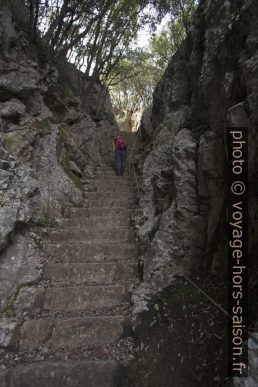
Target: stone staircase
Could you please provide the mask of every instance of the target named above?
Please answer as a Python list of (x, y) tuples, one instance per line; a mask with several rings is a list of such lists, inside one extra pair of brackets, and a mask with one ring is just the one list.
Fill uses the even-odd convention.
[(19, 352), (17, 365), (8, 367), (3, 378), (0, 374), (0, 387), (119, 387), (126, 386), (126, 366), (133, 357), (133, 342), (130, 324), (130, 293), (137, 282), (137, 249), (134, 243), (134, 237), (130, 221), (132, 208), (135, 204), (135, 194), (133, 181), (129, 176), (117, 177), (111, 167), (98, 168), (96, 182), (96, 191), (85, 193), (85, 206), (81, 208), (72, 208), (68, 217), (61, 219), (60, 227), (51, 231), (44, 247), (47, 256), (43, 271), (42, 282), (34, 287), (30, 297), (22, 288), (15, 305), (20, 314), (25, 313), (27, 317), (20, 326), (16, 344)]

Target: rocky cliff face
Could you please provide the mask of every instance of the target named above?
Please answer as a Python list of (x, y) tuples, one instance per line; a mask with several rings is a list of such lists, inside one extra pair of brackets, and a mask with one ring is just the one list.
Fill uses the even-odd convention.
[(95, 167), (103, 163), (108, 163), (112, 154), (112, 138), (118, 129), (112, 113), (109, 95), (104, 87), (89, 80), (87, 98), (83, 100), (80, 98), (78, 84), (81, 80), (81, 76), (72, 65), (64, 63), (53, 65), (45, 53), (41, 43), (33, 44), (29, 41), (26, 31), (26, 13), (20, 1), (1, 2), (0, 23), (1, 46), (0, 59), (0, 221), (1, 283), (0, 288), (1, 310), (8, 309), (8, 304), (17, 293), (20, 287), (37, 280), (40, 275), (40, 255), (38, 244), (43, 228), (55, 224), (55, 219), (64, 213), (67, 208), (72, 205), (80, 206), (83, 198), (82, 189), (90, 190)]
[[(251, 203), (254, 196), (256, 138), (256, 127), (258, 122), (257, 109), (258, 77), (257, 71), (258, 35), (256, 16), (258, 12), (257, 3), (253, 1), (239, 1), (232, 3), (219, 1), (203, 1), (199, 8), (190, 34), (184, 44), (171, 61), (162, 79), (155, 89), (153, 106), (149, 122), (145, 117), (140, 133), (143, 140), (148, 140), (148, 150), (142, 164), (141, 193), (138, 222), (139, 237), (142, 242), (150, 242), (150, 251), (145, 256), (145, 285), (155, 291), (168, 285), (175, 274), (187, 273), (204, 268), (206, 272), (218, 273), (226, 256), (226, 203), (227, 199), (226, 184), (227, 175), (226, 130), (227, 126), (249, 126), (249, 170)], [(254, 252), (254, 229), (253, 208), (250, 208), (250, 237), (252, 252)]]
[[(251, 274), (255, 271), (255, 257), (257, 249), (257, 239), (255, 235), (255, 213), (257, 214), (255, 202), (257, 162), (255, 158), (257, 144), (258, 104), (258, 2), (250, 0), (229, 2), (222, 0), (211, 1), (207, 0), (201, 2), (189, 35), (183, 45), (172, 59), (153, 95), (153, 105), (150, 118), (145, 116), (140, 129), (140, 135), (145, 144), (146, 152), (139, 165), (141, 172), (141, 194), (138, 210), (135, 215), (139, 239), (142, 244), (142, 259), (144, 263), (144, 280), (134, 295), (134, 309), (136, 318), (143, 311), (153, 311), (149, 301), (168, 286), (177, 287), (176, 276), (192, 275), (205, 290), (211, 292), (204, 278), (213, 278), (217, 285), (216, 295), (227, 282), (227, 227), (226, 223), (227, 209), (227, 149), (226, 140), (227, 126), (248, 126), (249, 140), (249, 241)], [(174, 330), (174, 337), (182, 336), (182, 327)], [(170, 350), (181, 352), (172, 339)], [(152, 372), (144, 380), (152, 380), (156, 372)], [(153, 353), (162, 361), (162, 356), (153, 349)], [(160, 373), (168, 373), (161, 363)], [(185, 320), (192, 319), (191, 315), (185, 314)], [(192, 328), (190, 325), (185, 332), (186, 336)], [(227, 297), (225, 293), (221, 300), (222, 304)], [(255, 288), (252, 286), (249, 293), (250, 297)], [(164, 333), (163, 341), (167, 342), (168, 338)], [(150, 341), (146, 341), (146, 345), (151, 346)], [(154, 322), (160, 321), (156, 316)]]

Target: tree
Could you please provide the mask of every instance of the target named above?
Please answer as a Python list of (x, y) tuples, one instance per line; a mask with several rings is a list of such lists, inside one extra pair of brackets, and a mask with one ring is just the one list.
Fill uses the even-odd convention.
[(162, 15), (163, 6), (161, 0), (119, 0), (115, 1), (111, 0), (47, 0), (43, 1), (39, 0), (26, 0), (30, 12), (31, 28), (34, 35), (38, 26), (46, 45), (49, 49), (54, 57), (60, 57), (73, 58), (78, 67), (84, 71), (86, 77), (91, 76), (95, 78), (101, 78), (105, 81), (119, 60), (124, 57), (124, 53), (132, 41), (143, 24), (153, 22), (153, 17), (143, 12), (147, 7), (155, 3), (156, 11), (156, 15)]
[(182, 22), (185, 29), (185, 32), (188, 33), (191, 22), (191, 18), (193, 14), (197, 7), (199, 0), (163, 0), (159, 1), (159, 6), (161, 6), (163, 10), (166, 10), (166, 14), (172, 15), (171, 16), (171, 18), (177, 20), (181, 19)]
[(38, 23), (40, 6), (40, 0), (28, 0), (29, 13), (30, 23), (30, 33), (33, 40), (37, 39), (36, 38), (37, 27)]
[(186, 36), (187, 31), (186, 26), (190, 25), (190, 19), (193, 14), (189, 11), (194, 9), (194, 2), (189, 0), (185, 0), (184, 4), (187, 8), (183, 16), (180, 7), (184, 3), (179, 1), (177, 7), (174, 9), (170, 19), (159, 33), (153, 33), (148, 48), (143, 50), (128, 51), (126, 57), (118, 61), (117, 65), (113, 68), (111, 74), (109, 75), (108, 82), (111, 88), (111, 94), (114, 104), (118, 110), (120, 120), (130, 121), (130, 118), (135, 111), (143, 109), (151, 104), (153, 91), (155, 86), (161, 78), (164, 71), (172, 57), (178, 49)]
[(185, 29), (186, 34), (189, 33), (189, 29), (191, 24), (191, 18), (193, 14), (196, 9), (198, 2), (197, 0), (172, 0), (171, 2), (171, 6), (170, 11), (174, 18), (176, 18), (181, 21)]
[(157, 34), (153, 34), (151, 39), (150, 46), (150, 52), (153, 58), (155, 65), (158, 70), (161, 76), (169, 61), (178, 49), (182, 43), (186, 36), (186, 32), (181, 18), (170, 20), (164, 28)]
[[(79, 69), (85, 74), (82, 80), (82, 92), (85, 92), (83, 80), (94, 79), (111, 86), (120, 95), (119, 99), (125, 101), (134, 108), (149, 103), (154, 85), (160, 77), (169, 59), (178, 47), (189, 25), (190, 16), (195, 5), (195, 0), (97, 0), (25, 0), (30, 14), (31, 33), (35, 38), (39, 28), (40, 34), (54, 59), (61, 57), (74, 62)], [(168, 11), (172, 18), (169, 27), (158, 35), (153, 35), (149, 52), (141, 50), (132, 52), (131, 43), (136, 38), (138, 31), (148, 24), (150, 31), (154, 31), (156, 25)], [(119, 91), (117, 84), (124, 82)]]
[(125, 59), (121, 60), (116, 68), (116, 72), (113, 78), (109, 78), (109, 85), (111, 89), (111, 94), (115, 104), (121, 111), (132, 111), (138, 110), (149, 104), (151, 101), (153, 87), (157, 81), (155, 68), (152, 62), (151, 53), (144, 50), (138, 49), (139, 50), (131, 51)]
[[(160, 79), (169, 61), (178, 48), (185, 36), (185, 31), (181, 21), (174, 21), (163, 28), (161, 32), (152, 36), (148, 49), (138, 49), (133, 51), (129, 51), (124, 59), (119, 61), (117, 65), (113, 70), (108, 80), (108, 83), (111, 89), (111, 96), (116, 107), (126, 115), (129, 111), (131, 115), (134, 111), (142, 109), (151, 104), (153, 91), (155, 86)], [(171, 26), (173, 23), (173, 29)]]

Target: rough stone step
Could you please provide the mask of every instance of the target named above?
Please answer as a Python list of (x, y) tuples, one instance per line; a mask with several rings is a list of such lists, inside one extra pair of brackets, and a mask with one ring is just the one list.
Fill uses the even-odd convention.
[(2, 387), (85, 387), (118, 387), (126, 384), (126, 373), (123, 367), (119, 366), (115, 361), (109, 360), (102, 361), (98, 360), (88, 361), (72, 362), (68, 361), (62, 362), (39, 362), (31, 364), (27, 366), (19, 366), (7, 371), (3, 383), (6, 383)]
[(115, 196), (119, 197), (119, 195), (124, 195), (124, 193), (130, 193), (130, 192), (136, 195), (137, 192), (132, 190), (133, 187), (125, 186), (118, 187), (117, 185), (111, 184), (98, 184), (94, 186), (94, 191), (99, 193), (108, 192), (112, 193)]
[(111, 183), (111, 184), (124, 185), (134, 185), (135, 181), (135, 179), (131, 176), (119, 176), (103, 175), (100, 175), (96, 176), (96, 182)]
[(110, 228), (116, 229), (121, 228), (129, 228), (131, 224), (131, 219), (129, 218), (106, 218), (104, 221), (102, 218), (98, 217), (88, 218), (79, 217), (77, 218), (66, 218), (60, 219), (60, 225), (65, 228), (69, 229), (94, 228), (96, 229), (96, 231), (100, 229), (103, 230)]
[(135, 272), (136, 274), (136, 269), (135, 265), (131, 264), (126, 261), (122, 262), (102, 263), (75, 263), (49, 264), (45, 265), (43, 272), (43, 279), (51, 281), (58, 281), (65, 282), (70, 285), (95, 284), (107, 284), (118, 283), (127, 280), (132, 277)]
[(63, 312), (70, 312), (87, 311), (88, 314), (90, 310), (99, 310), (105, 307), (113, 307), (129, 301), (130, 297), (129, 293), (126, 290), (124, 285), (95, 285), (93, 286), (58, 287), (39, 288), (31, 287), (30, 289), (24, 288), (21, 289), (14, 305), (15, 309), (19, 312), (23, 312), (28, 311), (36, 313), (60, 311)]
[(138, 194), (134, 187), (133, 188), (127, 187), (123, 187), (119, 188), (119, 194), (118, 196), (118, 191), (114, 186), (110, 186), (108, 187), (95, 187), (93, 191), (92, 192), (103, 195), (105, 195), (105, 197), (114, 197), (112, 196), (123, 197), (124, 195), (128, 195), (132, 194), (133, 198), (137, 198)]
[(137, 188), (135, 184), (121, 185), (117, 186), (117, 184), (113, 184), (105, 182), (102, 185), (101, 181), (99, 182), (98, 183), (95, 179), (91, 192), (107, 193), (111, 193), (115, 192), (117, 195), (118, 191), (118, 187), (119, 189), (119, 194), (130, 193), (134, 193), (135, 195)]
[(49, 241), (61, 242), (74, 241), (87, 242), (91, 241), (92, 242), (108, 242), (112, 243), (127, 242), (132, 242), (134, 239), (134, 235), (132, 231), (127, 229), (116, 229), (116, 230), (108, 228), (104, 232), (98, 231), (92, 228), (92, 229), (69, 230), (65, 229), (61, 229), (56, 231), (52, 231), (49, 235)]
[[(96, 174), (108, 175), (115, 176), (116, 176), (116, 173), (113, 161), (112, 161), (111, 165), (102, 167), (97, 167), (95, 170)], [(125, 170), (124, 176), (127, 176), (128, 174), (128, 163)]]
[(44, 344), (48, 344), (52, 350), (63, 348), (84, 348), (90, 345), (102, 345), (113, 342), (122, 336), (124, 337), (130, 334), (129, 319), (122, 316), (99, 316), (89, 317), (85, 317), (50, 319), (37, 319), (25, 321), (20, 330), (19, 351), (25, 352), (37, 349)]
[(104, 176), (117, 177), (116, 174), (117, 173), (113, 170), (109, 169), (110, 170), (98, 170), (97, 169), (96, 174), (97, 178), (99, 176)]
[(111, 175), (115, 175), (115, 169), (110, 167), (99, 167), (97, 168), (96, 169), (96, 173), (101, 174), (101, 173)]
[(108, 187), (112, 186), (114, 190), (118, 193), (120, 188), (128, 187), (129, 188), (134, 188), (135, 186), (135, 185), (134, 181), (123, 179), (118, 180), (118, 182), (115, 178), (114, 180), (104, 178), (102, 179), (97, 179), (94, 181), (94, 185), (98, 186), (96, 187), (101, 187), (104, 191), (106, 187)]
[(94, 199), (85, 199), (85, 207), (95, 207), (114, 208), (131, 208), (135, 206), (136, 204), (136, 200), (130, 200), (122, 196), (116, 199), (112, 198)]
[(119, 243), (115, 244), (105, 243), (98, 243), (88, 242), (90, 243), (78, 244), (71, 244), (67, 243), (57, 244), (47, 244), (43, 247), (46, 253), (50, 255), (53, 262), (68, 262), (72, 263), (90, 261), (96, 262), (100, 262), (116, 260), (131, 260), (138, 255), (138, 250), (134, 244), (126, 243)]
[(109, 203), (112, 202), (120, 202), (124, 203), (129, 202), (135, 202), (136, 198), (136, 196), (134, 193), (122, 192), (120, 195), (120, 192), (113, 193), (113, 195), (111, 191), (109, 191), (109, 195), (106, 195), (104, 194), (100, 191), (96, 191), (96, 192), (90, 195), (85, 195), (84, 197), (86, 201), (92, 200), (97, 201)]
[(93, 191), (101, 194), (104, 192), (110, 192), (109, 197), (113, 197), (121, 198), (127, 194), (131, 193), (135, 196), (133, 197), (137, 197), (137, 193), (133, 186), (120, 186), (122, 187), (109, 183), (99, 183), (95, 185), (95, 191)]
[(95, 286), (72, 287), (58, 288), (50, 288), (46, 289), (43, 309), (51, 311), (57, 310), (66, 311), (87, 311), (87, 309), (91, 309), (98, 310), (104, 307), (112, 307), (129, 301), (130, 297), (128, 293), (123, 285), (109, 285), (101, 286), (97, 285)]
[(113, 195), (115, 194), (111, 191), (104, 191), (106, 192), (101, 191), (97, 191), (85, 192), (84, 195), (85, 199), (98, 199), (111, 198), (115, 200), (128, 199), (135, 199), (136, 195), (135, 196), (135, 192), (126, 190), (119, 192), (119, 195)]
[(132, 209), (126, 208), (110, 208), (96, 207), (93, 207), (89, 208), (71, 208), (70, 210), (70, 214), (68, 214), (72, 217), (102, 217), (103, 219), (104, 220), (108, 218), (114, 218), (112, 219), (123, 218), (127, 218), (131, 217), (132, 213)]
[(116, 183), (120, 184), (123, 183), (127, 184), (129, 183), (133, 184), (135, 180), (134, 179), (132, 176), (125, 175), (123, 176), (118, 176), (114, 175), (114, 176), (110, 174), (111, 175), (103, 174), (98, 174), (96, 180), (99, 181)]

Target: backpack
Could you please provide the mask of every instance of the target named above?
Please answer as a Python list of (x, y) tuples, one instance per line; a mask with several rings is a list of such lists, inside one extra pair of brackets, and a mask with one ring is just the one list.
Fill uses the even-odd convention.
[(119, 136), (118, 135), (115, 139), (115, 144), (118, 149), (126, 149), (127, 147), (127, 145), (123, 137)]

